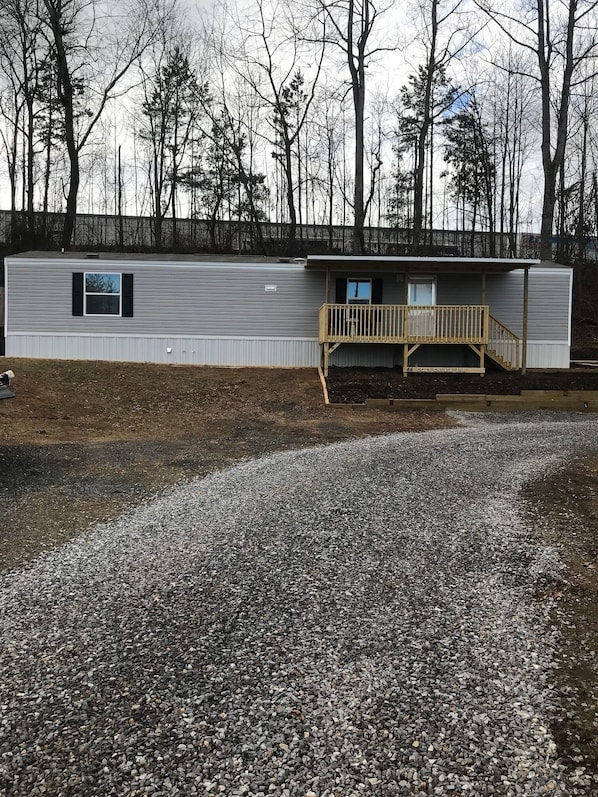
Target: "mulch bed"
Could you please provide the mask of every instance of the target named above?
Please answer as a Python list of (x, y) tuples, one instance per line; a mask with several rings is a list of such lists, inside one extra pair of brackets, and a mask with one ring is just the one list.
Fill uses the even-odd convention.
[(524, 375), (519, 372), (509, 372), (489, 370), (482, 376), (475, 374), (414, 374), (404, 377), (401, 369), (377, 368), (331, 368), (327, 381), (330, 402), (335, 403), (363, 403), (368, 399), (433, 399), (437, 394), (516, 395), (522, 390), (550, 390), (561, 391), (598, 390), (598, 368), (573, 368), (568, 370), (530, 371)]

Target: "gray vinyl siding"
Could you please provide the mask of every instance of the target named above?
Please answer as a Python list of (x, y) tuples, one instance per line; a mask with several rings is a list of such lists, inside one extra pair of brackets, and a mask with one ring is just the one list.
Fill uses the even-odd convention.
[[(529, 280), (528, 341), (548, 341), (570, 343), (570, 320), (569, 316), (572, 275), (571, 269), (530, 269)], [(519, 270), (503, 275), (490, 275), (487, 279), (487, 299), (491, 314), (518, 336), (522, 336), (524, 272)]]
[[(528, 339), (539, 341), (558, 341), (567, 343), (569, 339), (569, 314), (571, 279), (571, 269), (529, 269)], [(504, 274), (487, 275), (486, 280), (486, 299), (491, 315), (518, 335), (522, 336), (524, 275), (522, 269)], [(482, 275), (444, 275), (437, 278), (437, 304), (480, 304), (482, 300)]]
[[(261, 365), (292, 366), (317, 365), (321, 356), (318, 344), (318, 309), (326, 299), (326, 274), (304, 269), (302, 264), (266, 262), (148, 262), (141, 258), (110, 260), (104, 255), (100, 261), (56, 256), (6, 258), (6, 351), (7, 355), (226, 365)], [(528, 344), (528, 367), (567, 367), (569, 354), (571, 273), (570, 268), (530, 268)], [(134, 274), (134, 314), (133, 318), (72, 316), (72, 273), (85, 271), (130, 273)], [(486, 277), (486, 299), (492, 315), (518, 335), (522, 335), (523, 270)], [(343, 345), (331, 356), (331, 365), (393, 365), (402, 362), (402, 347), (368, 344)], [(438, 275), (437, 280), (437, 304), (482, 304), (482, 275)], [(386, 304), (405, 304), (405, 275), (401, 273), (340, 273), (331, 273), (329, 301), (336, 301), (335, 277), (375, 277), (383, 280), (382, 300)], [(423, 347), (413, 354), (412, 363), (466, 365), (474, 355), (467, 347)], [(265, 285), (276, 286), (276, 292), (265, 292)]]
[[(63, 333), (81, 335), (171, 335), (317, 337), (319, 307), (324, 301), (325, 279), (322, 273), (309, 272), (294, 264), (266, 267), (244, 266), (226, 267), (201, 264), (190, 266), (140, 264), (132, 262), (88, 261), (30, 260), (20, 258), (8, 263), (7, 280), (9, 288), (8, 333)], [(134, 273), (134, 318), (108, 317), (73, 317), (72, 312), (72, 273), (83, 271)], [(276, 292), (266, 292), (265, 285), (276, 285)]]
[(480, 305), (482, 302), (482, 280), (481, 275), (476, 274), (472, 275), (459, 274), (457, 275), (440, 275), (437, 279), (437, 304), (442, 305)]

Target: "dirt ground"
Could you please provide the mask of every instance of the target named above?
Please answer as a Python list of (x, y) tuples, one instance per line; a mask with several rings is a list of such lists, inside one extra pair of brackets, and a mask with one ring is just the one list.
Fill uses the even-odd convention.
[[(598, 533), (598, 455), (574, 460), (552, 476), (527, 485), (524, 495), (529, 505), (531, 523), (541, 529), (541, 541), (558, 547), (567, 565), (562, 582), (550, 595), (539, 595), (537, 599), (554, 601), (552, 619), (559, 630), (561, 643), (554, 685), (561, 709), (552, 726), (559, 751), (573, 767), (584, 766), (598, 776)], [(539, 517), (549, 522), (537, 522)]]
[[(176, 367), (144, 364), (15, 360), (0, 359), (0, 370), (14, 369), (16, 398), (0, 402), (0, 497), (3, 521), (0, 530), (0, 574), (24, 565), (40, 553), (55, 547), (96, 523), (116, 516), (123, 510), (184, 479), (201, 476), (241, 460), (278, 450), (325, 443), (362, 436), (454, 426), (456, 422), (442, 413), (325, 407), (316, 370)], [(569, 567), (564, 582), (553, 595), (539, 595), (537, 600), (555, 600), (554, 620), (563, 637), (555, 685), (563, 709), (553, 724), (560, 751), (575, 766), (584, 765), (598, 774), (597, 672), (598, 630), (598, 456), (574, 461), (556, 475), (528, 485), (525, 492), (532, 522), (538, 517), (549, 520), (538, 524), (543, 542), (560, 545)], [(440, 392), (475, 392), (474, 383), (484, 392), (518, 392), (522, 385), (568, 389), (598, 388), (598, 370), (570, 371), (568, 388), (554, 372), (533, 376), (541, 382), (508, 374), (478, 377), (414, 375), (405, 379), (397, 370), (331, 369), (331, 401), (363, 401), (365, 397), (401, 397), (397, 386), (423, 397)]]
[(327, 383), (330, 401), (334, 403), (362, 403), (371, 398), (389, 398), (402, 399), (413, 398), (432, 399), (439, 393), (456, 393), (510, 395), (519, 394), (521, 390), (598, 390), (598, 368), (573, 368), (569, 370), (531, 371), (523, 375), (519, 372), (507, 372), (500, 370), (487, 370), (483, 376), (475, 374), (414, 374), (404, 377), (400, 368), (330, 368)]

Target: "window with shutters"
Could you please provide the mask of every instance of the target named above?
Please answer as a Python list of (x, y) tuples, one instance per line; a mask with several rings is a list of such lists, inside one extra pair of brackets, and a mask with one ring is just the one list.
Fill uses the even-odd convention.
[(121, 315), (121, 273), (91, 273), (85, 272), (84, 277), (84, 315)]
[(347, 304), (370, 304), (372, 297), (372, 283), (371, 279), (347, 279)]
[(133, 274), (110, 272), (73, 272), (72, 277), (72, 316), (101, 316), (119, 318), (133, 318)]
[(383, 303), (383, 280), (380, 278), (364, 278), (366, 277), (353, 278), (340, 277), (336, 279), (335, 304), (355, 304), (366, 305), (370, 304), (374, 305)]

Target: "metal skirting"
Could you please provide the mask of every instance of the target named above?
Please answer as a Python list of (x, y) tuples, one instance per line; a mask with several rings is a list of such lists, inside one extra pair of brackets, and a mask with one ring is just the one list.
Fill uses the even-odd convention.
[(108, 336), (9, 334), (6, 339), (6, 351), (8, 356), (56, 359), (76, 359), (226, 366), (244, 366), (317, 367), (320, 355), (317, 339), (236, 338), (207, 338)]
[[(88, 336), (48, 334), (9, 333), (5, 340), (6, 356), (66, 359), (81, 359), (209, 365), (243, 365), (291, 367), (317, 367), (320, 362), (320, 347), (316, 339), (296, 338), (212, 338), (128, 336)], [(332, 355), (331, 366), (392, 367), (401, 364), (399, 347), (380, 344), (344, 344)], [(570, 349), (569, 344), (549, 341), (530, 341), (528, 347), (527, 368), (569, 368)]]
[(570, 344), (552, 341), (528, 341), (527, 352), (527, 367), (532, 368), (551, 369), (556, 368), (561, 369), (570, 367)]

